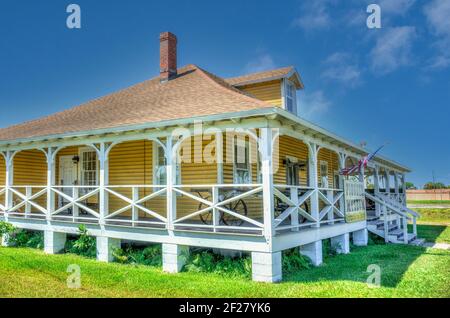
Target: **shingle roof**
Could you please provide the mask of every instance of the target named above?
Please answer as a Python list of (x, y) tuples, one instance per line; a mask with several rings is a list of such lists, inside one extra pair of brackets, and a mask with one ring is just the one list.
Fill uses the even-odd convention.
[(91, 101), (82, 105), (35, 120), (5, 128), (0, 129), (0, 140), (8, 140), (28, 138), (117, 127), (136, 124), (211, 115), (223, 113), (243, 111), (261, 108), (270, 108), (274, 106), (250, 96), (235, 88), (220, 78), (209, 73), (194, 65), (189, 65), (179, 69), (177, 78), (161, 84), (159, 77), (148, 80), (112, 94)]
[(277, 69), (248, 74), (241, 76), (226, 79), (226, 82), (234, 86), (240, 86), (245, 85), (251, 83), (260, 82), (272, 79), (282, 78), (290, 73), (295, 70), (293, 66), (288, 66), (290, 67), (285, 67)]

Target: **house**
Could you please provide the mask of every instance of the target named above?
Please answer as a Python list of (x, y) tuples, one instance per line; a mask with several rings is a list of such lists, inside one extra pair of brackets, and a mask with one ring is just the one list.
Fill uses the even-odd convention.
[(177, 273), (183, 265), (183, 256), (192, 246), (252, 253), (252, 278), (257, 281), (275, 282), (281, 280), (281, 251), (297, 247), (317, 265), (322, 263), (322, 240), (329, 240), (342, 253), (350, 253), (350, 238), (355, 245), (367, 245), (368, 230), (385, 238), (386, 242), (407, 243), (415, 239), (417, 230), (408, 234), (406, 224), (419, 216), (405, 206), (405, 174), (409, 172), (408, 167), (377, 155), (357, 176), (344, 177), (339, 174), (340, 169), (357, 163), (368, 151), (301, 118), (295, 92), (303, 88), (302, 78), (293, 66), (226, 79), (210, 73), (195, 65), (177, 67), (177, 39), (171, 32), (160, 34), (160, 76), (62, 112), (0, 130), (0, 210), (0, 218), (20, 228), (44, 231), (46, 253), (56, 253), (63, 248), (67, 234), (76, 234), (79, 224), (85, 224), (91, 234), (97, 237), (98, 260), (111, 261), (111, 249), (125, 240), (161, 243), (163, 252), (163, 270)]

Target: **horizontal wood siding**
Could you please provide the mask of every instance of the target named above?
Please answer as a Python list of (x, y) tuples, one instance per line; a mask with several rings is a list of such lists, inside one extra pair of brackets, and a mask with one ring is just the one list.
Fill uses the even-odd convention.
[(272, 105), (281, 107), (282, 103), (281, 88), (281, 80), (273, 81), (255, 84), (243, 86), (240, 89), (252, 95), (258, 99), (265, 101)]
[[(296, 158), (299, 162), (303, 162), (308, 164), (308, 146), (301, 141), (291, 137), (283, 135), (279, 137), (278, 142), (278, 152), (274, 151), (273, 161), (278, 163), (278, 168), (275, 172), (274, 177), (274, 183), (279, 184), (286, 184), (286, 165), (282, 163), (288, 156)], [(301, 186), (307, 186), (308, 184), (307, 165), (305, 167), (299, 170), (299, 180)]]

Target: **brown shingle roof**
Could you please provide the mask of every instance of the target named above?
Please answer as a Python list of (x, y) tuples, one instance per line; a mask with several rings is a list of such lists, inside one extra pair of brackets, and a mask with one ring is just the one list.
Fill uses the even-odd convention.
[(148, 80), (112, 94), (91, 101), (85, 104), (35, 120), (12, 126), (0, 130), (0, 140), (8, 140), (28, 138), (117, 127), (136, 124), (211, 115), (230, 112), (244, 111), (260, 108), (271, 108), (271, 105), (247, 95), (216, 76), (209, 73), (194, 65), (188, 65), (178, 70), (178, 77), (165, 83), (160, 83), (159, 77)]
[(251, 83), (263, 81), (283, 77), (287, 75), (292, 71), (295, 70), (294, 67), (290, 66), (289, 67), (285, 67), (273, 70), (259, 72), (245, 75), (226, 79), (229, 84), (235, 86), (240, 86), (245, 85)]

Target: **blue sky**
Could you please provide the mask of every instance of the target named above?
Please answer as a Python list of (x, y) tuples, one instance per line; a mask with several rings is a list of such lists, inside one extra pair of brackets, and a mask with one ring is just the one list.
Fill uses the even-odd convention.
[[(448, 126), (450, 115), (450, 0), (421, 1), (417, 0), (341, 1), (336, 0), (308, 1), (192, 1), (124, 1), (52, 0), (40, 1), (2, 0), (0, 14), (0, 128), (62, 110), (155, 76), (158, 72), (158, 34), (166, 29), (177, 34), (179, 41), (178, 65), (193, 63), (224, 77), (289, 65), (294, 65), (302, 76), (306, 89), (298, 95), (302, 117), (357, 143), (364, 141), (370, 150), (388, 141), (381, 153), (414, 169), (408, 178), (419, 186), (431, 179), (433, 170), (437, 180), (450, 185), (450, 134)], [(70, 31), (66, 26), (66, 8), (72, 2), (81, 6), (82, 29)], [(368, 29), (366, 25), (366, 7), (370, 2), (381, 5), (381, 29)]]

